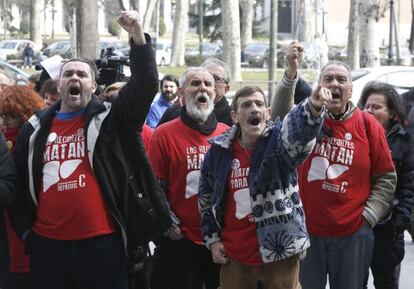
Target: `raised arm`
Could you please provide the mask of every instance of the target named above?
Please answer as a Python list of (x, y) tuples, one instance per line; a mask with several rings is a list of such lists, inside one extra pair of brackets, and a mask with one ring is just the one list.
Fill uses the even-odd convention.
[(127, 123), (134, 127), (141, 127), (144, 123), (146, 117), (154, 97), (158, 91), (158, 72), (151, 44), (151, 40), (150, 36), (142, 31), (141, 18), (137, 11), (124, 11), (118, 19), (119, 24), (131, 35), (130, 46), (131, 44), (130, 57), (130, 63), (131, 77), (127, 84), (120, 90), (118, 99), (114, 103), (114, 108), (116, 112), (124, 118)]
[(273, 121), (278, 117), (283, 119), (293, 106), (294, 100), (295, 87), (298, 80), (298, 70), (300, 66), (300, 62), (304, 51), (302, 46), (297, 43), (293, 42), (285, 50), (285, 55), (287, 62), (288, 66), (282, 75), (281, 79), (278, 83), (274, 94), (272, 98), (271, 105), (271, 117)]

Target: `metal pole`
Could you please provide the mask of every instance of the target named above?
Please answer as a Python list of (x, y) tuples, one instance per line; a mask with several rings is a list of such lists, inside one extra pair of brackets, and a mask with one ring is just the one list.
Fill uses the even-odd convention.
[(160, 38), (159, 37), (159, 28), (160, 12), (160, 0), (158, 0), (155, 6), (155, 31), (156, 39)]
[(390, 0), (390, 19), (389, 36), (389, 40), (388, 57), (387, 64), (390, 65), (392, 65), (394, 61), (393, 58), (393, 53), (392, 49), (393, 43), (393, 9), (394, 1), (392, 0)]
[(55, 39), (55, 29), (54, 31), (55, 23), (55, 13), (59, 11), (55, 10), (55, 1), (53, 0), (51, 1), (52, 11), (51, 9), (52, 15), (52, 33), (51, 38), (54, 39)]
[(199, 0), (198, 3), (198, 11), (199, 17), (198, 21), (199, 39), (199, 55), (202, 56), (202, 52), (203, 36), (203, 0)]
[(411, 29), (410, 33), (409, 48), (410, 53), (413, 54), (414, 50), (414, 1), (412, 0), (411, 1)]
[(277, 15), (278, 1), (271, 1), (270, 27), (270, 48), (268, 60), (268, 70), (269, 68), (268, 77), (269, 82), (268, 91), (268, 100), (269, 106), (274, 92), (275, 87), (275, 83), (276, 79), (275, 80), (276, 63), (275, 63), (277, 35)]

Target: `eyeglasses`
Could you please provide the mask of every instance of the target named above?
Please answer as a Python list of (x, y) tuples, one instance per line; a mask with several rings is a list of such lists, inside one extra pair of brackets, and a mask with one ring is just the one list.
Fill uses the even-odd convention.
[(213, 74), (213, 76), (215, 83), (226, 83), (225, 79), (217, 75)]
[(190, 84), (193, 86), (200, 86), (202, 82), (203, 83), (205, 83), (203, 84), (207, 87), (211, 87), (212, 85), (213, 84), (209, 81), (205, 80), (194, 79), (196, 80), (191, 80)]

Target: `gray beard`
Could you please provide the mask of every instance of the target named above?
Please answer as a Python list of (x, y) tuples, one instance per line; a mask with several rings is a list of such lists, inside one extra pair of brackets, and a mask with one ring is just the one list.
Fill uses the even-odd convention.
[(209, 103), (208, 107), (205, 109), (201, 109), (197, 107), (194, 101), (186, 101), (186, 106), (187, 114), (193, 119), (198, 122), (203, 123), (207, 120), (209, 116), (212, 112), (214, 108), (214, 103), (213, 101), (209, 99), (208, 101)]

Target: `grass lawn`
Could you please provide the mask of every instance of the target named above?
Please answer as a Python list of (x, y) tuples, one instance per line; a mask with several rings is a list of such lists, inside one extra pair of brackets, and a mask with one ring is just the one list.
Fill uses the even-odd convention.
[[(268, 71), (260, 69), (261, 70), (246, 69), (242, 69), (242, 81), (235, 81), (231, 82), (231, 90), (236, 90), (246, 85), (257, 85), (263, 89), (267, 90), (268, 86)], [(165, 67), (158, 67), (158, 71), (163, 74), (172, 74), (178, 76), (182, 74), (187, 67), (184, 66), (180, 67), (169, 67), (163, 66)], [(310, 83), (312, 83), (316, 80), (317, 74), (314, 70), (307, 70), (301, 69), (301, 76)], [(276, 74), (276, 82), (280, 79), (283, 69), (277, 69)]]
[[(230, 90), (235, 91), (244, 86), (249, 85), (259, 86), (264, 90), (268, 90), (268, 71), (264, 69), (256, 69), (242, 68), (242, 81), (234, 81), (230, 83)], [(158, 70), (160, 74), (172, 74), (177, 76), (181, 76), (184, 71), (187, 67), (185, 66), (179, 67), (175, 67), (159, 66)], [(301, 69), (301, 76), (311, 84), (316, 80), (317, 74), (314, 70), (307, 70)], [(277, 69), (276, 74), (276, 82), (280, 79), (283, 69)], [(22, 69), (30, 75), (37, 71), (33, 68), (31, 69)]]

